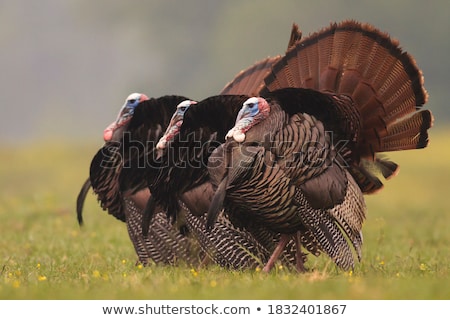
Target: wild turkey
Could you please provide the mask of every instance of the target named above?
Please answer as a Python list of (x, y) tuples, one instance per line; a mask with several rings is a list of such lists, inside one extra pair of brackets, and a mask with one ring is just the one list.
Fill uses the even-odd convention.
[[(221, 215), (211, 231), (205, 229), (205, 214), (208, 210), (213, 191), (208, 175), (207, 166), (208, 158), (212, 150), (222, 143), (226, 132), (231, 128), (239, 110), (239, 106), (248, 97), (237, 95), (213, 96), (201, 102), (185, 101), (179, 105), (164, 135), (157, 144), (160, 154), (160, 166), (158, 170), (157, 179), (149, 179), (149, 188), (151, 192), (151, 197), (144, 215), (144, 221), (143, 230), (150, 230), (149, 225), (154, 212), (153, 206), (158, 205), (167, 213), (171, 222), (186, 221), (187, 226), (199, 241), (200, 245), (211, 260), (223, 267), (236, 269), (249, 268), (254, 268), (263, 264), (271, 254), (266, 243), (261, 243), (261, 238), (256, 238), (243, 226), (229, 220), (227, 215)], [(267, 237), (271, 237), (269, 242), (273, 245), (273, 234), (263, 233)]]
[[(77, 213), (79, 224), (83, 223), (82, 213), (84, 201), (91, 186), (91, 179), (95, 182), (94, 189), (103, 208), (120, 220), (126, 222), (129, 235), (141, 263), (145, 264), (150, 260), (157, 262), (171, 263), (178, 259), (184, 259), (189, 263), (198, 259), (197, 249), (185, 235), (186, 230), (182, 228), (182, 234), (167, 221), (165, 212), (157, 211), (147, 237), (143, 237), (141, 231), (143, 206), (147, 201), (150, 193), (142, 186), (143, 177), (140, 170), (142, 162), (148, 160), (141, 157), (136, 158), (136, 152), (128, 154), (129, 148), (147, 156), (142, 150), (142, 146), (148, 147), (147, 142), (155, 142), (161, 133), (161, 129), (167, 125), (168, 118), (166, 113), (162, 118), (150, 118), (146, 121), (155, 120), (153, 124), (148, 126), (130, 125), (129, 128), (121, 123), (120, 119), (130, 120), (132, 115), (136, 124), (142, 116), (144, 107), (139, 106), (134, 118), (133, 113), (138, 103), (148, 99), (145, 95), (131, 94), (127, 100), (126, 104), (122, 109), (117, 121), (108, 127), (104, 133), (106, 144), (99, 151), (92, 161), (91, 168), (91, 177), (87, 179), (81, 189), (77, 199)], [(223, 89), (230, 93), (235, 93), (242, 91), (253, 92), (255, 86), (261, 87), (263, 78), (267, 75), (273, 65), (281, 56), (273, 58), (268, 58), (261, 61), (241, 72)], [(232, 235), (236, 241), (241, 241), (242, 247), (246, 250), (253, 246), (258, 247), (257, 243), (251, 244), (245, 239), (246, 235), (239, 236), (239, 230), (233, 231), (228, 221), (223, 220), (219, 227), (225, 241), (228, 234)], [(206, 247), (216, 239), (210, 234), (204, 234), (196, 229), (205, 222), (188, 215), (186, 220), (190, 225), (191, 232), (196, 232), (197, 238), (201, 236)], [(230, 264), (227, 260), (236, 261), (230, 266), (241, 267), (240, 262), (246, 260), (232, 257), (240, 255), (239, 250), (232, 252), (228, 250), (216, 255), (222, 265)], [(292, 29), (291, 36), (288, 46), (292, 46), (302, 36), (295, 24)], [(133, 130), (137, 130), (128, 144), (121, 140), (125, 131), (129, 139)], [(113, 164), (118, 170), (109, 170), (100, 166), (101, 163)], [(161, 112), (169, 108), (175, 108), (178, 100), (169, 106), (164, 103), (165, 107)], [(150, 99), (154, 102), (164, 102), (160, 99)], [(157, 108), (148, 110), (156, 112)], [(148, 131), (151, 135), (146, 137)]]
[[(265, 80), (266, 87), (259, 97), (251, 97), (244, 103), (234, 126), (227, 134), (227, 141), (211, 155), (209, 172), (216, 189), (208, 215), (207, 226), (212, 226), (222, 207), (232, 214), (246, 213), (245, 219), (258, 221), (272, 230), (283, 234), (264, 271), (269, 272), (288, 239), (295, 238), (299, 255), (301, 246), (314, 253), (324, 252), (340, 267), (347, 270), (354, 267), (354, 254), (349, 244), (353, 247), (357, 257), (361, 258), (362, 236), (361, 232), (366, 210), (363, 194), (380, 190), (383, 184), (377, 176), (379, 171), (386, 179), (394, 176), (398, 170), (397, 164), (377, 156), (379, 152), (425, 148), (428, 142), (428, 130), (432, 125), (431, 111), (420, 109), (427, 99), (422, 75), (411, 56), (400, 49), (398, 43), (370, 25), (348, 20), (322, 30), (297, 43), (275, 64), (271, 73)], [(299, 258), (298, 270), (305, 270)]]
[[(259, 93), (264, 87), (264, 80), (270, 73), (275, 63), (283, 57), (279, 55), (275, 57), (269, 57), (259, 61), (250, 67), (239, 72), (222, 90), (219, 96), (209, 98), (203, 101), (197, 106), (189, 111), (190, 115), (184, 123), (184, 114), (191, 105), (196, 105), (197, 101), (187, 100), (178, 105), (164, 136), (159, 141), (157, 145), (158, 150), (164, 149), (168, 140), (174, 139), (179, 133), (181, 125), (183, 124), (183, 137), (173, 144), (171, 152), (185, 151), (189, 149), (189, 144), (183, 147), (178, 147), (176, 143), (186, 143), (184, 135), (189, 135), (189, 139), (196, 141), (192, 131), (199, 130), (196, 134), (203, 147), (205, 143), (211, 143), (210, 147), (214, 148), (219, 143), (216, 139), (223, 140), (223, 134), (232, 126), (239, 108), (234, 104), (245, 100), (250, 95)], [(200, 170), (194, 171), (201, 176), (199, 182), (186, 171), (180, 169), (179, 173), (186, 175), (186, 179), (181, 176), (174, 176), (174, 181), (164, 175), (172, 172), (174, 163), (166, 163), (162, 166), (168, 170), (159, 172), (158, 184), (166, 178), (170, 184), (177, 180), (178, 187), (167, 188), (168, 190), (156, 192), (162, 195), (162, 202), (168, 207), (173, 206), (170, 211), (174, 219), (179, 204), (177, 199), (188, 190), (207, 180), (207, 172)], [(302, 34), (297, 24), (293, 23), (287, 49), (294, 47), (297, 42), (301, 40)], [(171, 161), (175, 159), (180, 162), (193, 161), (182, 157), (190, 156), (185, 153), (183, 155), (170, 153), (170, 158), (165, 157), (164, 161)], [(205, 164), (208, 156), (203, 153), (201, 163)], [(206, 208), (202, 207), (193, 209), (199, 212)], [(152, 184), (156, 183), (152, 178), (149, 183)], [(185, 186), (180, 187), (180, 183)]]
[[(282, 56), (277, 56), (272, 58), (270, 57), (259, 61), (250, 67), (239, 72), (232, 81), (227, 84), (221, 92), (221, 94), (252, 94), (259, 91), (255, 88), (261, 88), (263, 84), (263, 79), (267, 76), (275, 62), (279, 60)], [(133, 116), (134, 110), (138, 103), (149, 99), (145, 94), (134, 93), (129, 96), (120, 111), (116, 121), (107, 127), (104, 131), (104, 139), (107, 143), (103, 150), (104, 153), (110, 146), (107, 142), (112, 142), (119, 143), (125, 130), (127, 124)], [(91, 186), (89, 177), (83, 185), (77, 198), (77, 218), (80, 224), (83, 224), (82, 211), (85, 198)], [(293, 24), (288, 45), (288, 49), (292, 47), (300, 39), (302, 35), (296, 24)], [(166, 127), (170, 119), (167, 115), (171, 115), (180, 101), (176, 103), (165, 107), (171, 108), (168, 114), (164, 114), (164, 119), (167, 123), (160, 123), (161, 128)], [(120, 210), (110, 208), (105, 203), (104, 207), (108, 207), (109, 212), (113, 211), (115, 216), (120, 215), (123, 221), (123, 214), (119, 214)], [(152, 141), (162, 133), (159, 129), (153, 132), (157, 135), (152, 137)], [(119, 186), (114, 184), (116, 189)], [(185, 96), (183, 100), (188, 100)], [(115, 197), (113, 201), (118, 201)], [(139, 112), (137, 118), (140, 117)]]
[[(228, 221), (227, 215), (221, 215), (219, 223), (214, 226), (213, 230), (205, 230), (204, 214), (208, 209), (213, 192), (208, 176), (206, 165), (210, 152), (221, 143), (226, 132), (231, 128), (239, 110), (239, 106), (249, 96), (237, 94), (242, 93), (257, 93), (263, 86), (263, 80), (268, 74), (274, 64), (281, 56), (262, 60), (246, 70), (239, 73), (232, 82), (226, 85), (219, 96), (211, 97), (198, 103), (194, 101), (186, 101), (180, 104), (174, 114), (165, 134), (156, 145), (161, 154), (158, 179), (148, 179), (152, 196), (148, 204), (144, 218), (143, 231), (149, 230), (149, 224), (154, 214), (154, 205), (159, 204), (167, 213), (172, 222), (180, 218), (180, 206), (189, 212), (188, 218), (184, 217), (188, 224), (194, 225), (192, 232), (196, 234), (203, 249), (218, 265), (235, 268), (253, 267), (264, 262), (269, 251), (266, 249), (272, 247), (274, 234), (258, 227), (257, 238), (246, 230), (249, 226), (244, 226), (239, 223)], [(302, 35), (295, 23), (292, 28), (288, 49), (294, 46)], [(165, 149), (169, 140), (170, 147)], [(242, 248), (247, 252), (242, 254)]]
[(145, 206), (149, 196), (149, 192), (141, 175), (144, 162), (151, 160), (151, 156), (145, 152), (146, 144), (157, 141), (162, 133), (162, 128), (167, 125), (177, 103), (188, 98), (181, 96), (166, 96), (155, 99), (148, 99), (144, 94), (133, 94), (128, 97), (115, 122), (104, 131), (105, 144), (92, 159), (90, 169), (90, 177), (83, 186), (77, 200), (77, 207), (78, 221), (82, 224), (82, 205), (91, 184), (103, 209), (118, 219), (126, 223), (129, 235), (138, 256), (139, 262), (145, 265), (151, 260), (157, 263), (172, 264), (180, 260), (196, 265), (203, 257), (200, 253), (199, 247), (193, 239), (185, 236), (183, 228), (179, 228), (168, 223), (165, 213), (159, 211), (152, 225), (149, 237), (143, 237), (141, 229), (142, 221), (142, 211)]

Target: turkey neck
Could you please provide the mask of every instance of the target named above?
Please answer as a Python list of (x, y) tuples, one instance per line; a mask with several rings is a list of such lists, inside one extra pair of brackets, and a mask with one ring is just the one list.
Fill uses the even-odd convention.
[[(275, 136), (278, 131), (282, 129), (284, 123), (288, 120), (288, 116), (276, 102), (272, 102), (270, 112), (267, 118), (255, 124), (245, 133), (246, 135), (244, 142), (240, 143), (236, 142), (233, 138), (228, 139), (221, 147), (217, 148), (210, 159), (216, 159), (220, 165), (215, 164), (214, 168), (209, 168), (210, 177), (215, 181), (216, 187), (229, 173), (240, 171), (240, 169), (234, 166), (241, 166), (241, 162), (234, 163), (234, 159), (247, 159), (247, 161), (252, 162), (251, 157), (260, 149), (270, 150), (274, 141)], [(227, 184), (232, 182), (232, 178)]]

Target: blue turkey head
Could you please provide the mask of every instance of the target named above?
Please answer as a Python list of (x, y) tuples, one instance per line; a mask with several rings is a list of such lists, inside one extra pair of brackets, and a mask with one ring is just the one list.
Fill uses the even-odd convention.
[(149, 99), (145, 94), (137, 93), (133, 93), (128, 96), (117, 117), (115, 121), (108, 126), (104, 131), (104, 138), (105, 142), (114, 141), (120, 141), (123, 132), (132, 118), (134, 113), (135, 108), (139, 105), (139, 103)]
[(226, 136), (226, 139), (233, 138), (237, 142), (242, 142), (246, 139), (245, 133), (258, 123), (267, 118), (270, 112), (270, 106), (266, 100), (260, 97), (251, 97), (244, 102), (242, 107), (238, 114), (234, 127), (230, 129)]

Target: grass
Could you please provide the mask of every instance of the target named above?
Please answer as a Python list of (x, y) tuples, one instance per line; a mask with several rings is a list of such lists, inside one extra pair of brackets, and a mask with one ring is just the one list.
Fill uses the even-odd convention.
[(2, 191), (0, 198), (0, 299), (450, 299), (450, 207), (447, 199), (450, 189), (450, 173), (448, 140), (449, 132), (433, 132), (431, 136), (432, 143), (427, 149), (389, 154), (389, 158), (401, 164), (400, 175), (387, 182), (384, 190), (379, 194), (367, 197), (368, 217), (363, 229), (364, 236), (363, 259), (352, 272), (344, 272), (336, 269), (326, 257), (310, 258), (308, 266), (312, 271), (306, 274), (299, 274), (280, 268), (267, 275), (255, 270), (241, 272), (224, 270), (214, 266), (198, 270), (189, 266), (169, 267), (155, 265), (144, 268), (135, 264), (136, 258), (124, 224), (103, 212), (92, 195), (88, 197), (84, 210), (85, 226), (80, 229), (76, 221), (75, 198), (88, 173), (90, 159), (99, 146), (52, 142), (19, 147), (5, 146), (0, 149), (0, 183)]

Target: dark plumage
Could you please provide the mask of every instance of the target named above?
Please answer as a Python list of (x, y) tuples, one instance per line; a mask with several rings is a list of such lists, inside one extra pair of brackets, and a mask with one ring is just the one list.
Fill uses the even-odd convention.
[[(160, 98), (144, 100), (135, 104), (133, 108), (128, 108), (131, 103), (126, 103), (119, 115), (117, 120), (105, 130), (105, 138), (110, 138), (92, 159), (90, 169), (90, 176), (83, 186), (77, 199), (77, 213), (79, 222), (82, 223), (82, 208), (84, 200), (91, 185), (103, 209), (118, 219), (126, 223), (128, 232), (137, 254), (140, 262), (145, 265), (150, 261), (172, 264), (181, 260), (190, 263), (198, 264), (203, 257), (197, 243), (187, 237), (183, 230), (167, 222), (165, 212), (158, 211), (151, 227), (151, 231), (148, 237), (142, 237), (142, 213), (150, 195), (143, 177), (143, 169), (154, 159), (152, 151), (155, 144), (163, 133), (163, 128), (168, 124), (177, 104), (188, 98), (180, 96), (165, 96)], [(135, 100), (131, 94), (128, 100)]]
[(121, 127), (122, 134), (117, 141), (107, 141), (103, 147), (96, 154), (91, 162), (90, 171), (90, 179), (92, 187), (97, 196), (102, 208), (120, 220), (125, 221), (123, 210), (122, 195), (131, 194), (146, 187), (142, 178), (143, 170), (147, 164), (152, 162), (154, 158), (152, 154), (153, 147), (162, 134), (165, 127), (169, 122), (176, 105), (188, 98), (180, 96), (166, 96), (157, 99), (153, 98), (139, 103), (135, 108), (132, 116), (126, 126)]
[[(360, 227), (351, 228), (347, 226), (361, 226), (365, 213), (364, 200), (352, 191), (358, 187), (350, 175), (346, 173), (336, 157), (336, 153), (332, 148), (330, 135), (326, 133), (322, 123), (306, 113), (296, 113), (291, 116), (280, 106), (275, 98), (278, 95), (274, 92), (270, 94), (270, 115), (246, 132), (245, 143), (238, 143), (233, 139), (229, 140), (211, 156), (223, 160), (223, 167), (210, 167), (211, 179), (218, 187), (210, 208), (208, 224), (212, 225), (224, 202), (226, 209), (233, 214), (246, 214), (241, 219), (252, 219), (264, 225), (272, 231), (287, 235), (299, 232), (309, 241), (303, 244), (315, 253), (323, 251), (330, 255), (342, 268), (350, 268), (353, 263), (352, 253), (332, 214), (335, 207), (341, 205), (343, 209), (337, 211), (348, 237), (352, 239), (355, 249), (360, 252), (361, 242)], [(348, 212), (349, 205), (342, 205), (347, 198), (349, 203), (360, 203), (358, 212)], [(309, 90), (297, 89), (300, 94), (316, 93)], [(290, 238), (282, 238), (283, 242)], [(304, 269), (299, 265), (299, 271)], [(262, 105), (262, 98), (258, 103)]]
[[(160, 152), (159, 167), (157, 178), (153, 176), (147, 177), (149, 187), (152, 195), (144, 215), (143, 230), (145, 235), (156, 211), (157, 204), (166, 210), (171, 221), (186, 220), (192, 232), (196, 234), (201, 246), (214, 261), (223, 266), (235, 268), (250, 267), (260, 264), (263, 259), (254, 259), (267, 255), (267, 249), (257, 241), (262, 239), (268, 243), (273, 244), (272, 234), (260, 232), (265, 235), (257, 240), (247, 231), (230, 222), (226, 216), (221, 216), (219, 223), (211, 230), (206, 230), (202, 216), (207, 210), (213, 193), (206, 169), (208, 158), (212, 151), (224, 141), (223, 137), (233, 124), (240, 104), (249, 97), (245, 95), (259, 92), (263, 85), (263, 80), (269, 73), (274, 63), (282, 57), (278, 57), (264, 59), (247, 69), (239, 73), (222, 91), (220, 96), (211, 97), (198, 103), (193, 102), (186, 113), (180, 112), (179, 116), (175, 113), (171, 123), (168, 127), (167, 134), (158, 145), (165, 150)], [(294, 23), (287, 48), (292, 48), (302, 35), (298, 28)], [(188, 215), (180, 217), (180, 206), (188, 210)], [(180, 121), (184, 124), (177, 129), (175, 124)], [(170, 145), (166, 148), (167, 140), (170, 135)], [(242, 244), (249, 243), (248, 247)]]
[[(397, 164), (376, 156), (380, 152), (424, 148), (428, 141), (428, 130), (432, 125), (431, 111), (418, 109), (427, 101), (421, 73), (411, 56), (401, 51), (397, 42), (369, 25), (346, 21), (329, 27), (299, 42), (273, 66), (271, 74), (265, 79), (266, 88), (261, 91), (261, 97), (255, 97), (245, 101), (234, 126), (227, 135), (228, 140), (212, 154), (209, 173), (216, 190), (208, 214), (208, 226), (212, 226), (220, 210), (224, 208), (232, 215), (241, 215), (241, 219), (257, 221), (272, 230), (282, 234), (279, 244), (264, 270), (269, 271), (275, 262), (278, 254), (293, 234), (299, 251), (300, 244), (313, 253), (324, 252), (341, 268), (348, 269), (354, 267), (353, 247), (357, 257), (361, 258), (362, 236), (361, 231), (366, 212), (363, 193), (371, 193), (380, 189), (383, 185), (372, 168), (378, 168), (386, 179), (397, 173)], [(297, 268), (303, 271), (303, 265), (298, 262)]]
[[(249, 97), (240, 95), (221, 95), (208, 98), (200, 102), (191, 105), (185, 112), (180, 129), (172, 129), (170, 124), (167, 132), (179, 132), (162, 149), (157, 179), (149, 179), (149, 188), (151, 192), (151, 200), (148, 204), (144, 218), (143, 230), (151, 230), (150, 223), (153, 223), (156, 205), (166, 210), (171, 221), (187, 221), (188, 228), (195, 234), (201, 246), (212, 260), (222, 266), (234, 268), (253, 268), (266, 262), (270, 252), (268, 248), (273, 249), (273, 239), (276, 235), (259, 231), (266, 237), (258, 237), (235, 221), (230, 221), (226, 215), (221, 215), (218, 221), (210, 231), (205, 228), (205, 214), (208, 209), (213, 192), (209, 178), (207, 168), (208, 159), (212, 151), (224, 141), (225, 134), (232, 126), (238, 112), (239, 106)], [(173, 123), (179, 123), (180, 119), (174, 116)]]
[[(119, 220), (126, 222), (130, 238), (136, 250), (140, 261), (145, 264), (149, 259), (158, 262), (171, 263), (177, 260), (183, 260), (189, 263), (197, 262), (199, 256), (191, 240), (185, 237), (185, 232), (197, 231), (198, 219), (194, 217), (186, 220), (190, 226), (189, 230), (183, 229), (183, 234), (176, 228), (165, 220), (166, 213), (155, 207), (157, 212), (150, 228), (146, 230), (148, 237), (143, 237), (141, 230), (143, 210), (149, 198), (149, 193), (147, 189), (147, 181), (154, 179), (153, 175), (157, 170), (148, 170), (148, 167), (157, 167), (156, 156), (153, 152), (153, 148), (167, 125), (173, 112), (178, 104), (188, 98), (175, 96), (167, 96), (156, 99), (148, 99), (145, 95), (133, 94), (128, 97), (119, 115), (118, 119), (105, 130), (104, 135), (106, 143), (97, 153), (92, 160), (90, 170), (90, 176), (83, 185), (77, 199), (77, 216), (80, 226), (83, 222), (82, 212), (84, 200), (92, 184), (93, 188), (102, 207)], [(226, 89), (229, 93), (246, 92), (253, 93), (256, 87), (261, 87), (263, 78), (267, 75), (271, 67), (281, 56), (261, 60), (249, 68), (241, 72), (228, 84)], [(232, 258), (227, 263), (225, 257), (230, 255), (223, 251), (222, 264), (232, 267), (239, 266), (247, 260)], [(302, 35), (294, 24), (288, 46), (292, 46)], [(221, 232), (232, 234), (232, 230), (227, 230), (229, 223), (224, 223), (221, 227)], [(208, 242), (204, 240), (204, 247), (208, 247)], [(235, 236), (239, 237), (237, 229)]]
[[(346, 21), (329, 27), (302, 40), (297, 25), (293, 26), (287, 52), (284, 56), (264, 59), (240, 73), (222, 90), (221, 95), (205, 99), (183, 111), (171, 118), (176, 106), (187, 98), (172, 96), (144, 101), (147, 97), (135, 94), (130, 95), (116, 122), (104, 130), (105, 144), (91, 161), (90, 176), (81, 189), (77, 201), (78, 220), (81, 224), (83, 203), (91, 184), (102, 207), (119, 220), (126, 222), (130, 237), (141, 262), (145, 263), (150, 259), (156, 262), (173, 263), (180, 260), (197, 264), (206, 255), (221, 266), (234, 268), (251, 267), (265, 263), (265, 271), (269, 271), (281, 254), (287, 264), (295, 263), (298, 270), (303, 271), (305, 258), (301, 246), (314, 255), (325, 253), (341, 268), (348, 269), (354, 266), (354, 253), (361, 258), (362, 236), (361, 231), (366, 212), (363, 194), (376, 192), (383, 187), (380, 175), (387, 179), (397, 174), (399, 165), (380, 156), (380, 152), (424, 148), (428, 143), (428, 130), (432, 125), (433, 119), (430, 111), (420, 109), (427, 99), (422, 76), (412, 57), (400, 49), (397, 42), (369, 25)], [(154, 148), (171, 119), (165, 138)], [(158, 108), (140, 108), (147, 103)]]
[[(221, 95), (211, 97), (189, 107), (184, 115), (179, 132), (172, 140), (164, 150), (159, 160), (160, 164), (158, 171), (157, 179), (148, 179), (149, 185), (152, 195), (163, 209), (167, 211), (170, 218), (175, 219), (178, 208), (177, 199), (181, 198), (183, 194), (207, 182), (209, 178), (206, 168), (209, 156), (213, 150), (223, 142), (226, 132), (232, 127), (240, 106), (248, 97), (237, 95), (225, 96)], [(198, 195), (199, 200), (187, 202), (196, 203), (204, 198), (203, 193)], [(196, 213), (202, 215), (205, 211)]]

